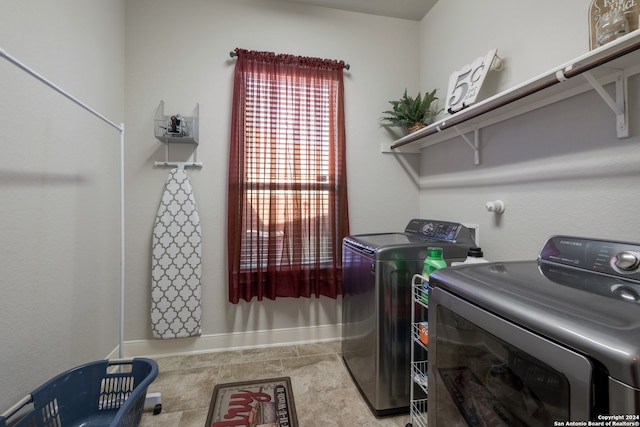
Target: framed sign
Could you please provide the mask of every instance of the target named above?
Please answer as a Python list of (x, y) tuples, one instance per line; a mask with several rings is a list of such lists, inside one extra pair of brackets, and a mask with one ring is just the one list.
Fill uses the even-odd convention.
[(447, 112), (454, 113), (473, 104), (476, 100), (477, 96), (488, 73), (492, 66), (493, 62), (496, 57), (497, 49), (493, 48), (485, 56), (477, 58), (470, 64), (465, 65), (459, 70), (455, 71), (450, 75), (445, 108)]
[(632, 0), (592, 0), (589, 10), (589, 24), (590, 50), (597, 48), (596, 33), (596, 28), (602, 15), (613, 10), (619, 10), (622, 12), (628, 23), (630, 32), (639, 28), (640, 1)]

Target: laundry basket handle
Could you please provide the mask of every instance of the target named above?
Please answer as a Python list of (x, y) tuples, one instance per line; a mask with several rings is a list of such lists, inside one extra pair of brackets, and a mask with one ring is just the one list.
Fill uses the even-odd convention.
[(130, 364), (133, 362), (134, 358), (130, 357), (132, 358), (127, 358), (109, 359), (107, 364), (112, 365), (126, 364)]
[(24, 397), (19, 401), (12, 406), (6, 411), (4, 413), (0, 414), (0, 417), (3, 417), (4, 419), (8, 419), (16, 413), (21, 409), (27, 405), (33, 402), (33, 400), (31, 394), (30, 394)]

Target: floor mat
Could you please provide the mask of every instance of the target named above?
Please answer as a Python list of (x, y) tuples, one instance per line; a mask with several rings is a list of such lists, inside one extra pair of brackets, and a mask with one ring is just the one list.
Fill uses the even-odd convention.
[(216, 385), (212, 397), (207, 418), (206, 427), (224, 427), (235, 426), (258, 427), (298, 427), (297, 419), (290, 377), (277, 378), (255, 381), (231, 383)]

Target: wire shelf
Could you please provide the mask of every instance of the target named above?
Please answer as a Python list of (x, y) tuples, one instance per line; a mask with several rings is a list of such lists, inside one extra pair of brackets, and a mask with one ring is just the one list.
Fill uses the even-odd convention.
[(410, 411), (412, 426), (427, 427), (427, 421), (426, 417), (427, 407), (427, 399), (422, 399), (420, 400), (412, 401), (410, 408)]
[(428, 279), (418, 274), (415, 274), (412, 279), (412, 295), (415, 302), (417, 302), (424, 307), (428, 309), (428, 295), (423, 289), (423, 282), (428, 281)]
[(428, 378), (427, 361), (415, 361), (417, 362), (412, 362), (411, 367), (412, 377), (415, 384), (419, 385), (422, 390), (428, 395)]

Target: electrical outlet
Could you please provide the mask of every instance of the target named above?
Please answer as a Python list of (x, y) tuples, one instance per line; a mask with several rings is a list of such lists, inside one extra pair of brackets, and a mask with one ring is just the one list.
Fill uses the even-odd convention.
[(480, 247), (480, 239), (479, 224), (469, 223), (462, 223), (463, 225), (471, 230), (476, 246)]

